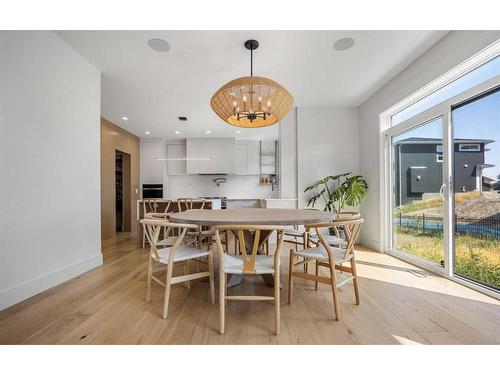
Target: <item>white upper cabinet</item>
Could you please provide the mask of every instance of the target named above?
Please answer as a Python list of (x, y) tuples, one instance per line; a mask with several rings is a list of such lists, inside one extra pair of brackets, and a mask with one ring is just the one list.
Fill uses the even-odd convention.
[[(167, 171), (168, 175), (187, 175), (186, 166), (186, 160), (167, 160)], [(167, 153), (167, 159), (177, 159), (186, 157), (186, 143), (180, 144), (167, 144), (166, 147)]]
[(248, 165), (247, 163), (248, 167), (247, 174), (252, 175), (259, 175), (260, 173), (260, 147), (259, 142), (252, 142), (247, 145)]
[(260, 149), (258, 141), (239, 141), (236, 145), (236, 175), (260, 175)]
[[(236, 169), (236, 147), (234, 138), (188, 138), (186, 142), (186, 153), (188, 158), (187, 165), (187, 174), (217, 174), (221, 173), (228, 174), (234, 174)], [(197, 160), (190, 160), (192, 159), (199, 159)]]
[(247, 149), (248, 148), (246, 144), (236, 144), (236, 172), (234, 172), (238, 175), (246, 175), (247, 173), (247, 164), (248, 160)]
[(141, 167), (140, 171), (142, 184), (163, 184), (163, 161), (156, 159), (159, 158), (163, 158), (163, 141), (149, 141), (147, 142), (141, 142), (140, 147), (140, 163)]

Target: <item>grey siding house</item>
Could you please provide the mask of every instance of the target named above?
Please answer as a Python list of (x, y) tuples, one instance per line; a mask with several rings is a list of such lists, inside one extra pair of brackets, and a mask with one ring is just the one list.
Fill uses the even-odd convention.
[[(437, 138), (420, 138), (412, 137), (394, 143), (395, 202), (397, 206), (424, 199), (424, 195), (430, 196), (439, 194), (442, 183), (442, 173), (443, 151), (442, 140)], [(483, 191), (483, 169), (493, 166), (485, 163), (486, 145), (495, 141), (484, 139), (455, 139), (454, 150), (454, 192)]]

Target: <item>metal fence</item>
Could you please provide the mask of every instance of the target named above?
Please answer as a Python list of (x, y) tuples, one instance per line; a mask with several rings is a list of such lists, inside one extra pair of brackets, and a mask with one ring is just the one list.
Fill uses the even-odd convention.
[[(464, 218), (460, 217), (455, 217), (454, 224), (456, 235), (465, 234), (477, 237), (500, 240), (500, 219), (495, 218), (477, 219)], [(394, 224), (401, 227), (413, 228), (423, 232), (424, 235), (428, 231), (430, 233), (443, 233), (443, 218), (423, 214), (417, 215), (406, 215), (401, 213), (394, 216)]]

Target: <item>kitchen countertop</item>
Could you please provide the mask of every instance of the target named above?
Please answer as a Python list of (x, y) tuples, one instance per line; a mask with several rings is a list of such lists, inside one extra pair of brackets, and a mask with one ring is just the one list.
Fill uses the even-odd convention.
[[(225, 198), (229, 201), (244, 201), (263, 200), (292, 200), (296, 201), (298, 199), (294, 198)], [(168, 199), (159, 199), (161, 198), (155, 199), (155, 200), (159, 202), (165, 201), (165, 202), (170, 200)], [(219, 199), (221, 198), (209, 198), (211, 199), (206, 199), (208, 200)], [(142, 202), (142, 200), (137, 200), (140, 202)], [(173, 200), (173, 202), (176, 202), (176, 200)]]
[(228, 201), (249, 201), (256, 200), (267, 199), (265, 198), (227, 198)]

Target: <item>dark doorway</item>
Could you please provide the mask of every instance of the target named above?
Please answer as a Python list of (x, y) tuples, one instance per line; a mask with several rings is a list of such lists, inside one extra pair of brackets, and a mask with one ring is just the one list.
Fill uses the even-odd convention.
[(131, 168), (130, 155), (116, 149), (115, 156), (115, 224), (116, 232), (129, 232), (131, 229)]

